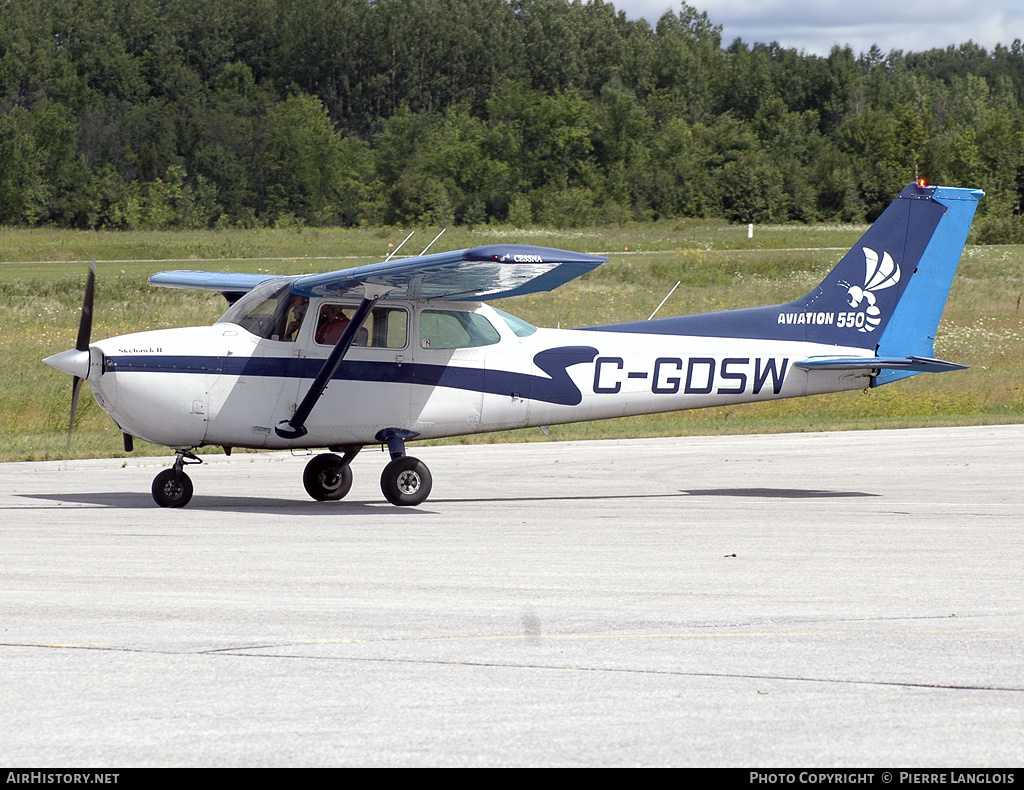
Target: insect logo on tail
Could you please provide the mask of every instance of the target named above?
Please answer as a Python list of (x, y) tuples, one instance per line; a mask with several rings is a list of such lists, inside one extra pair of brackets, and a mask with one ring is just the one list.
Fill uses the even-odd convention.
[(849, 306), (863, 309), (864, 318), (851, 322), (847, 322), (847, 326), (856, 325), (859, 332), (865, 333), (873, 331), (881, 322), (881, 312), (877, 304), (876, 292), (893, 286), (899, 283), (901, 274), (900, 267), (892, 258), (888, 252), (883, 252), (881, 259), (876, 251), (864, 246), (866, 273), (863, 287), (843, 281), (841, 285), (848, 287)]

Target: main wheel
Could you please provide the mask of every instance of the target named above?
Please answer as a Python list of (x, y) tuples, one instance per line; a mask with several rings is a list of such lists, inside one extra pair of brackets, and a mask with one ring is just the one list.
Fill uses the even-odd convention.
[(165, 469), (156, 476), (152, 485), (152, 495), (157, 504), (163, 507), (170, 507), (177, 508), (184, 507), (191, 499), (193, 495), (193, 485), (188, 475), (181, 471), (176, 481), (174, 469)]
[(342, 466), (340, 456), (328, 453), (315, 456), (306, 466), (303, 475), (303, 484), (308, 494), (317, 501), (340, 500), (349, 493), (353, 480), (353, 476), (350, 466), (346, 464)]
[(427, 466), (417, 459), (409, 456), (404, 456), (391, 461), (385, 468), (381, 476), (381, 488), (386, 499), (393, 504), (399, 506), (415, 506), (425, 501), (429, 495), (432, 485), (432, 479)]

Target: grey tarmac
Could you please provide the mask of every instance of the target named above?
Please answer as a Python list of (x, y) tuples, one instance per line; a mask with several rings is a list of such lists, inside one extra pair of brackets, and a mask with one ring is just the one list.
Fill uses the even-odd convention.
[(150, 499), (150, 481), (169, 458), (0, 464), (2, 552), (0, 563), (0, 763), (10, 766), (635, 766), (1021, 766), (1024, 757), (1024, 425), (941, 429), (410, 448), (433, 471), (434, 494), (419, 508), (396, 508), (384, 502), (377, 482), (387, 456), (369, 447), (354, 460), (355, 486), (343, 502), (313, 502), (301, 488), (304, 459), (286, 453), (213, 455), (189, 469), (197, 493), (187, 509), (161, 510)]

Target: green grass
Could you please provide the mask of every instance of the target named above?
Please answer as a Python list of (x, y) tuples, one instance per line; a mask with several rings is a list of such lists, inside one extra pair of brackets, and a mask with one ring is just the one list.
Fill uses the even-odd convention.
[[(74, 346), (88, 259), (96, 257), (99, 271), (93, 338), (149, 329), (212, 323), (225, 308), (220, 295), (150, 288), (145, 281), (150, 274), (171, 268), (292, 273), (331, 270), (384, 259), (389, 241), (398, 245), (408, 232), (395, 229), (293, 229), (285, 230), (107, 233), (0, 229), (0, 358), (4, 362), (0, 395), (0, 461), (64, 458), (71, 378), (40, 363), (41, 358)], [(552, 293), (500, 301), (497, 305), (538, 325), (567, 327), (645, 319), (677, 282), (682, 283), (658, 314), (662, 316), (783, 302), (800, 295), (816, 284), (864, 229), (850, 226), (780, 226), (756, 228), (751, 240), (745, 227), (705, 221), (669, 221), (651, 224), (567, 231), (489, 227), (449, 230), (430, 251), (512, 241), (608, 254), (610, 263)], [(1024, 247), (970, 247), (966, 250), (935, 345), (938, 356), (972, 366), (970, 371), (918, 377), (866, 393), (852, 393), (552, 427), (549, 440), (1024, 422)], [(118, 431), (85, 391), (70, 452), (73, 457), (124, 456)], [(536, 429), (451, 439), (456, 442), (545, 440)], [(420, 230), (401, 252), (417, 253), (438, 233), (436, 229)], [(167, 452), (137, 441), (135, 455)]]

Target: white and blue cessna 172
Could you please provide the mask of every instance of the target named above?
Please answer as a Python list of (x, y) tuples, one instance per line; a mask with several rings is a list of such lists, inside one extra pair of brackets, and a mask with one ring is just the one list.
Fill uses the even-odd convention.
[(175, 463), (155, 477), (151, 492), (160, 506), (184, 507), (194, 491), (183, 465), (201, 461), (191, 450), (201, 446), (291, 449), (329, 448), (308, 462), (302, 481), (314, 500), (341, 500), (352, 486), (351, 460), (367, 444), (387, 445), (391, 458), (380, 479), (384, 496), (395, 505), (416, 505), (426, 500), (432, 486), (428, 467), (405, 451), (412, 440), (783, 398), (877, 386), (919, 373), (963, 369), (961, 365), (934, 359), (933, 341), (981, 191), (914, 184), (907, 186), (819, 286), (806, 295), (786, 304), (572, 330), (538, 329), (481, 301), (550, 290), (603, 264), (607, 258), (542, 247), (494, 245), (301, 276), (174, 271), (153, 275), (151, 285), (219, 291), (231, 306), (214, 326), (147, 331), (90, 343), (94, 271), (90, 275), (76, 348), (44, 360), (74, 377), (72, 413), (82, 379), (89, 382), (98, 403), (123, 432), (127, 450), (135, 437), (175, 449)]

